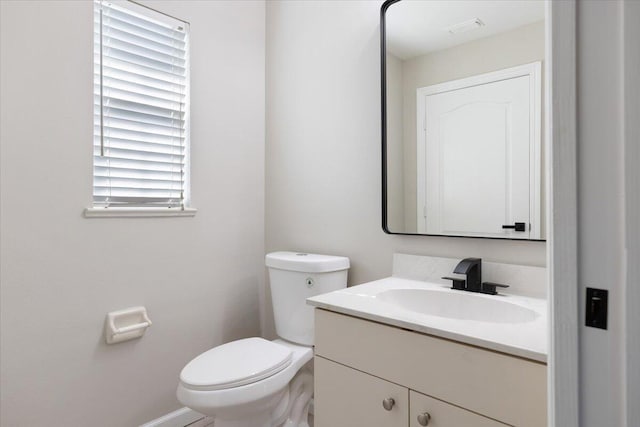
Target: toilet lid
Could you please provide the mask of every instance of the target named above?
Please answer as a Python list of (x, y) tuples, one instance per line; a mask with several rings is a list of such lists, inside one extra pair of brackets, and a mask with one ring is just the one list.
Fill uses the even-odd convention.
[(261, 338), (254, 337), (235, 341), (216, 347), (198, 356), (186, 365), (180, 375), (181, 382), (190, 388), (206, 390), (216, 390), (230, 388), (253, 383), (273, 375), (290, 365), (292, 360), (292, 352), (289, 348)]

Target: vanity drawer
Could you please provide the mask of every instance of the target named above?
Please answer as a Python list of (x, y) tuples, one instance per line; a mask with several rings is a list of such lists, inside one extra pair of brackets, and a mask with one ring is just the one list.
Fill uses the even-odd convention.
[(470, 410), (515, 426), (537, 427), (546, 426), (546, 365), (484, 349), (320, 309), (315, 309), (315, 333), (316, 355), (326, 358)]

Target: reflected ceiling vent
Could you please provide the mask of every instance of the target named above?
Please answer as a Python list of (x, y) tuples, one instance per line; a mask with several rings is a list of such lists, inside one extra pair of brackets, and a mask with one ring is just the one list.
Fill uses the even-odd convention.
[(480, 18), (475, 18), (470, 20), (453, 25), (444, 29), (451, 34), (457, 34), (466, 32), (474, 30), (484, 26), (484, 22)]

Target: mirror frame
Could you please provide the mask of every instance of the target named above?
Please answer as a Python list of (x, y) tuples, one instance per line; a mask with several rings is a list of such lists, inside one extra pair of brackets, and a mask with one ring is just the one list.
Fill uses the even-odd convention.
[[(381, 154), (382, 166), (382, 178), (381, 182), (382, 190), (382, 229), (386, 234), (395, 235), (420, 236), (441, 237), (449, 237), (473, 239), (507, 240), (511, 241), (534, 242), (545, 242), (547, 239), (520, 239), (509, 237), (462, 236), (458, 235), (437, 234), (394, 232), (389, 230), (387, 224), (388, 216), (387, 207), (388, 203), (387, 184), (387, 127), (386, 62), (386, 13), (390, 6), (403, 0), (387, 0), (381, 5), (380, 14), (380, 60), (381, 68), (380, 72), (381, 78), (381, 142), (382, 150)], [(545, 235), (548, 231), (549, 230), (545, 230)], [(545, 104), (543, 104), (543, 109), (545, 108)]]
[(381, 63), (381, 138), (382, 151), (381, 155), (382, 163), (382, 229), (387, 234), (391, 234), (412, 235), (409, 233), (395, 233), (390, 231), (387, 226), (387, 220), (388, 216), (387, 207), (388, 202), (387, 185), (387, 119), (386, 72), (386, 12), (391, 5), (402, 0), (386, 0), (382, 5), (380, 11), (380, 49), (381, 55), (380, 59)]

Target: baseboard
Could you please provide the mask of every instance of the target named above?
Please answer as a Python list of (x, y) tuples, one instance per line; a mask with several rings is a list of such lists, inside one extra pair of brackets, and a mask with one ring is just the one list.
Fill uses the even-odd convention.
[[(200, 427), (201, 425), (204, 427), (212, 423), (211, 418), (208, 418), (201, 414), (186, 407), (184, 407), (179, 409), (142, 425), (139, 427)], [(309, 407), (309, 413), (312, 417), (314, 413), (314, 401), (312, 397)]]
[(139, 427), (184, 427), (203, 419), (205, 416), (184, 406), (183, 408), (177, 410), (142, 425)]

